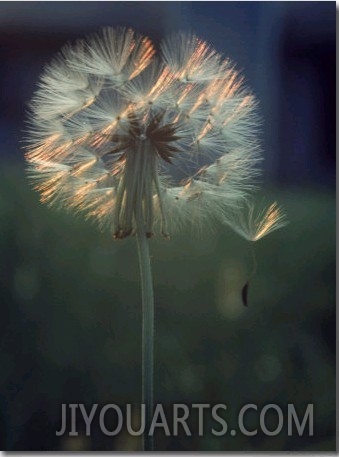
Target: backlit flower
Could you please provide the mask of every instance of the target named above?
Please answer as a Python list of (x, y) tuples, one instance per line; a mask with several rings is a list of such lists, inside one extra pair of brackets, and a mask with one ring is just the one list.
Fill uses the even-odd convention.
[[(257, 165), (260, 160), (257, 132), (258, 121), (255, 98), (246, 88), (233, 66), (206, 43), (190, 33), (176, 33), (164, 40), (157, 51), (150, 40), (126, 28), (106, 28), (99, 34), (65, 47), (45, 70), (31, 104), (29, 143), (26, 155), (30, 177), (44, 202), (80, 212), (97, 221), (100, 227), (109, 229), (116, 238), (123, 238), (135, 232), (137, 219), (143, 221), (148, 237), (158, 230), (165, 235), (187, 223), (199, 226), (217, 219), (231, 223), (229, 216), (239, 209), (253, 189), (253, 179), (258, 172)], [(273, 211), (263, 215), (263, 226), (268, 223), (276, 229), (279, 225), (279, 213)], [(268, 232), (258, 230), (257, 238)], [(234, 227), (243, 236), (244, 231)]]

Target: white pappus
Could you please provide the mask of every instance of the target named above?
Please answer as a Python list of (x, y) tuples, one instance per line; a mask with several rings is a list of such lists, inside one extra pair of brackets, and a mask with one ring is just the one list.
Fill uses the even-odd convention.
[(29, 142), (26, 153), (29, 175), (43, 202), (80, 212), (95, 220), (101, 228), (110, 230), (115, 238), (121, 239), (136, 232), (136, 220), (142, 220), (148, 237), (159, 231), (165, 236), (186, 224), (202, 227), (218, 219), (248, 239), (258, 239), (285, 223), (283, 215), (274, 203), (274, 211), (262, 212), (259, 222), (250, 210), (248, 223), (244, 223), (244, 205), (254, 189), (253, 180), (258, 173), (258, 163), (261, 159), (257, 131), (259, 123), (255, 98), (245, 86), (231, 62), (220, 55), (206, 43), (191, 33), (174, 33), (162, 41), (158, 52), (149, 38), (142, 36), (127, 28), (104, 28), (100, 33), (65, 47), (44, 71), (31, 104)]

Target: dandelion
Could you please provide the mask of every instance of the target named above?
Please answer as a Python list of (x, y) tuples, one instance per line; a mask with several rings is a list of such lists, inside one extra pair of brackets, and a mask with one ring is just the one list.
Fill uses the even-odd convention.
[[(276, 207), (264, 215), (261, 222), (255, 221), (255, 232), (228, 216), (238, 210), (254, 188), (253, 180), (258, 174), (258, 164), (261, 160), (257, 132), (259, 121), (256, 109), (257, 103), (230, 61), (224, 58), (211, 47), (192, 33), (176, 33), (164, 39), (157, 51), (150, 39), (127, 28), (104, 28), (100, 33), (66, 46), (45, 70), (31, 104), (29, 142), (26, 153), (29, 178), (40, 193), (42, 202), (79, 213), (96, 222), (101, 229), (109, 230), (115, 239), (137, 236), (141, 274), (143, 307), (143, 398), (146, 405), (146, 425), (151, 418), (153, 385), (153, 295), (148, 239), (158, 232), (166, 237), (186, 224), (202, 228), (210, 226), (215, 220), (225, 222), (246, 238), (258, 239), (281, 225), (281, 215)], [(146, 436), (145, 449), (152, 449), (152, 441)]]

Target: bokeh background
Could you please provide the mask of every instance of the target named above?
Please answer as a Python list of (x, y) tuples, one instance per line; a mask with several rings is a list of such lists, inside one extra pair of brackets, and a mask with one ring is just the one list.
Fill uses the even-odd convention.
[[(287, 422), (279, 436), (269, 437), (260, 432), (255, 437), (233, 436), (214, 437), (210, 429), (218, 425), (206, 416), (204, 435), (167, 437), (159, 432), (156, 436), (156, 449), (171, 451), (335, 451), (335, 15), (335, 2), (0, 2), (0, 158), (1, 162), (0, 201), (0, 296), (1, 300), (0, 341), (0, 449), (15, 451), (139, 450), (141, 441), (122, 432), (114, 438), (103, 435), (96, 420), (91, 437), (85, 437), (85, 424), (79, 417), (77, 437), (54, 435), (60, 427), (61, 403), (106, 404), (141, 404), (141, 310), (137, 258), (134, 238), (118, 243), (84, 222), (41, 206), (38, 197), (26, 183), (22, 145), (27, 107), (43, 67), (64, 43), (109, 25), (128, 25), (158, 41), (169, 31), (189, 29), (210, 42), (218, 50), (235, 61), (259, 100), (263, 119), (262, 141), (264, 153), (263, 195), (278, 200), (288, 213), (289, 226), (258, 242), (254, 248), (259, 270), (249, 284), (249, 308), (243, 306), (240, 292), (252, 269), (251, 246), (220, 226), (214, 236), (184, 232), (168, 241), (156, 238), (151, 242), (156, 304), (156, 351), (155, 400), (170, 410), (173, 403), (224, 403), (229, 407), (224, 419), (236, 429), (236, 414), (244, 404), (255, 403), (260, 411), (265, 404), (276, 403), (285, 412), (291, 402), (302, 418), (308, 403), (314, 403), (314, 437), (287, 434)], [(258, 414), (248, 415), (248, 429), (257, 427)], [(276, 427), (276, 415), (267, 416), (268, 429)], [(196, 416), (189, 419), (193, 431)]]

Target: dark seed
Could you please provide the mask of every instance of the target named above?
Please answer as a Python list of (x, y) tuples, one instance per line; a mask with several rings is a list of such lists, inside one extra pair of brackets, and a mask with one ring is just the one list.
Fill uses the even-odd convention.
[(249, 282), (246, 282), (242, 289), (242, 297), (243, 305), (247, 307), (248, 305), (248, 294)]

